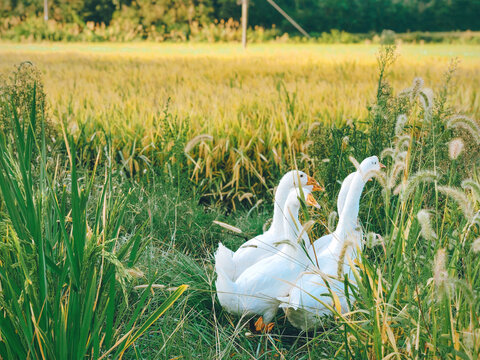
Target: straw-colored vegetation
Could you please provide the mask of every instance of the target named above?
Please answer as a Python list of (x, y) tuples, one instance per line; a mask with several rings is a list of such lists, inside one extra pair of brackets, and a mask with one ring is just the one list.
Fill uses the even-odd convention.
[[(262, 194), (265, 190), (264, 181), (271, 187), (273, 182), (291, 163), (291, 148), (295, 154), (307, 154), (310, 143), (305, 139), (314, 124), (358, 122), (366, 117), (377, 85), (378, 71), (376, 56), (378, 45), (253, 45), (245, 54), (235, 45), (157, 45), (133, 44), (125, 46), (106, 44), (64, 44), (32, 45), (2, 44), (0, 48), (1, 57), (0, 70), (7, 70), (20, 61), (31, 60), (43, 71), (51, 113), (55, 121), (67, 121), (75, 136), (89, 140), (82, 152), (86, 159), (95, 159), (97, 146), (104, 141), (99, 132), (111, 133), (115, 148), (120, 151), (128, 171), (141, 173), (148, 165), (163, 166), (165, 158), (173, 156), (171, 147), (183, 147), (193, 140), (186, 155), (189, 159), (187, 173), (201, 189), (202, 194), (254, 200), (249, 194)], [(459, 56), (462, 60), (456, 75), (452, 100), (460, 110), (480, 116), (480, 95), (478, 91), (480, 50), (478, 46), (453, 46), (439, 45), (417, 46), (405, 45), (399, 49), (400, 57), (388, 76), (394, 90), (408, 87), (414, 77), (421, 75), (433, 88), (442, 82), (442, 75), (452, 56)], [(165, 140), (165, 133), (171, 131), (176, 135)], [(212, 136), (195, 138), (203, 133)], [(309, 161), (305, 155), (300, 160)]]

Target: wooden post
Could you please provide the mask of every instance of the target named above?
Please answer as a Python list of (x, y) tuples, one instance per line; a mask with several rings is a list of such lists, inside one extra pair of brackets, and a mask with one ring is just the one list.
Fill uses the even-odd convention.
[(247, 32), (248, 12), (248, 0), (242, 0), (242, 44), (244, 49), (246, 48), (247, 42)]
[(44, 20), (47, 21), (48, 21), (48, 0), (44, 0)]

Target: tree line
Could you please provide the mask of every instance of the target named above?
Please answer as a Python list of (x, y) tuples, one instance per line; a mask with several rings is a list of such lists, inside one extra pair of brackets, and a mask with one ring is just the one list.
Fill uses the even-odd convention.
[[(356, 33), (380, 32), (386, 28), (397, 32), (426, 31), (480, 30), (480, 0), (301, 0), (275, 0), (279, 5), (303, 27), (313, 35), (333, 29)], [(203, 26), (222, 19), (240, 20), (240, 7), (237, 0), (48, 0), (49, 15), (51, 19), (64, 23), (75, 23), (81, 25), (91, 22), (109, 24), (113, 21), (125, 20), (133, 24), (139, 24), (146, 28), (153, 27), (162, 28), (168, 31), (176, 30), (188, 33), (193, 22)], [(297, 30), (286, 20), (265, 0), (249, 0), (249, 25), (267, 28), (275, 27), (284, 33), (296, 34)], [(44, 0), (1, 0), (0, 5), (0, 17), (5, 18), (13, 17), (24, 19), (35, 16), (43, 16)]]

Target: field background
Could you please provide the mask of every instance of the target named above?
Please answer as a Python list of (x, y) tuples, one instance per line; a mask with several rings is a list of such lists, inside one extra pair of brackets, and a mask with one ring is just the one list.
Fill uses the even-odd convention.
[[(200, 188), (202, 195), (231, 200), (246, 199), (253, 205), (256, 196), (275, 185), (271, 180), (287, 169), (292, 160), (292, 152), (305, 154), (304, 160), (308, 163), (308, 148), (312, 143), (305, 140), (314, 123), (327, 124), (353, 122), (360, 126), (368, 113), (368, 105), (373, 102), (378, 84), (377, 45), (355, 44), (346, 45), (286, 44), (251, 45), (245, 52), (237, 44), (110, 44), (67, 44), (55, 43), (33, 44), (1, 43), (0, 71), (12, 70), (14, 64), (31, 60), (43, 73), (51, 116), (58, 123), (65, 120), (73, 127), (83, 129), (83, 138), (90, 138), (101, 130), (112, 134), (116, 149), (120, 150), (132, 173), (142, 171), (148, 158), (151, 164), (162, 165), (174, 143), (167, 142), (160, 151), (151, 146), (165, 135), (159, 120), (167, 110), (170, 129), (175, 129), (182, 147), (202, 133), (211, 137), (197, 139), (190, 154), (188, 174), (196, 184), (205, 179)], [(480, 113), (480, 94), (477, 87), (480, 82), (480, 47), (473, 45), (429, 45), (400, 45), (396, 65), (387, 74), (392, 87), (398, 91), (411, 85), (414, 78), (420, 75), (432, 89), (440, 85), (451, 60), (458, 57), (459, 65), (453, 83), (453, 94), (449, 99), (459, 111), (478, 117)], [(95, 140), (84, 153), (85, 157), (95, 158)]]
[[(47, 99), (49, 127), (48, 151), (24, 165), (31, 173), (32, 184), (17, 185), (16, 195), (29, 185), (39, 194), (46, 179), (38, 178), (35, 161), (44, 162), (40, 175), (54, 172), (50, 202), (59, 196), (65, 208), (45, 219), (41, 210), (30, 217), (54, 231), (59, 220), (76, 223), (80, 250), (84, 242), (99, 245), (96, 236), (110, 246), (111, 258), (126, 239), (139, 239), (138, 258), (125, 260), (114, 271), (123, 272), (123, 283), (98, 281), (99, 304), (111, 317), (104, 322), (97, 312), (99, 331), (86, 320), (82, 329), (96, 341), (107, 333), (108, 341), (95, 351), (105, 351), (126, 331), (129, 315), (141, 324), (183, 283), (190, 286), (174, 305), (124, 353), (127, 359), (275, 359), (366, 358), (451, 358), (452, 349), (473, 360), (480, 351), (478, 316), (480, 303), (479, 224), (476, 216), (480, 206), (478, 121), (469, 119), (461, 130), (448, 123), (455, 111), (478, 119), (480, 112), (480, 45), (398, 45), (396, 63), (387, 67), (379, 84), (378, 46), (365, 44), (335, 45), (303, 44), (252, 44), (244, 52), (238, 44), (68, 43), (43, 43), (25, 44), (2, 42), (0, 46), (0, 72), (9, 77), (20, 62), (31, 61), (41, 73)], [(283, 172), (297, 164), (327, 186), (327, 193), (318, 196), (322, 209), (308, 214), (317, 222), (311, 237), (316, 238), (335, 226), (331, 217), (340, 180), (354, 169), (347, 156), (379, 155), (385, 147), (392, 147), (384, 182), (368, 183), (362, 199), (360, 218), (367, 234), (381, 233), (382, 239), (370, 236), (358, 269), (363, 281), (355, 297), (358, 313), (348, 319), (330, 316), (316, 332), (304, 334), (291, 327), (279, 313), (272, 335), (252, 333), (247, 322), (223, 312), (215, 297), (213, 253), (220, 241), (235, 250), (244, 240), (211, 223), (217, 219), (239, 227), (247, 238), (259, 234), (271, 215), (273, 189)], [(77, 295), (67, 280), (49, 272), (47, 279), (91, 310), (84, 294), (94, 276), (88, 270), (103, 272), (103, 257), (88, 258), (79, 261), (85, 283)], [(66, 273), (70, 270), (60, 234), (54, 233), (51, 250)], [(133, 311), (141, 295), (135, 285), (157, 284), (140, 315)], [(16, 261), (17, 248), (0, 247), (12, 260), (9, 269), (22, 281)], [(418, 90), (432, 87), (435, 99), (428, 108), (419, 99)], [(73, 327), (66, 326), (58, 316), (59, 328), (65, 329), (65, 344), (77, 343)], [(450, 156), (449, 143), (460, 136), (464, 141), (457, 157)], [(95, 352), (91, 345), (75, 349), (82, 357)], [(54, 327), (44, 332), (52, 337), (51, 344), (59, 344)], [(423, 208), (428, 210), (426, 225), (416, 217)], [(449, 70), (454, 58), (460, 60), (450, 82)], [(2, 215), (16, 206), (2, 201), (0, 208)], [(398, 127), (398, 113), (408, 113), (408, 120)], [(73, 184), (88, 201), (74, 198)], [(10, 147), (0, 142), (1, 154), (8, 154)], [(77, 161), (78, 179), (72, 176), (73, 162)], [(115, 319), (114, 326), (105, 330), (101, 327)], [(399, 95), (404, 88), (411, 88), (405, 98)], [(72, 215), (69, 203), (81, 209)], [(96, 169), (99, 176), (87, 187)], [(59, 292), (51, 286), (52, 299)], [(2, 163), (2, 169), (17, 169)], [(36, 314), (43, 312), (39, 302)], [(29, 292), (35, 294), (35, 282)], [(35, 343), (37, 358), (41, 352)]]

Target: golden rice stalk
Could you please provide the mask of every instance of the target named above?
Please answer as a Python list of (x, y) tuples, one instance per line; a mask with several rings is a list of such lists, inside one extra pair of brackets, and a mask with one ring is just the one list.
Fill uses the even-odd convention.
[(213, 223), (222, 227), (230, 231), (240, 234), (242, 233), (242, 230), (236, 227), (220, 221), (214, 220)]
[(206, 141), (211, 141), (213, 140), (213, 136), (206, 134), (201, 134), (196, 136), (187, 143), (184, 149), (185, 153), (189, 153), (198, 143)]

